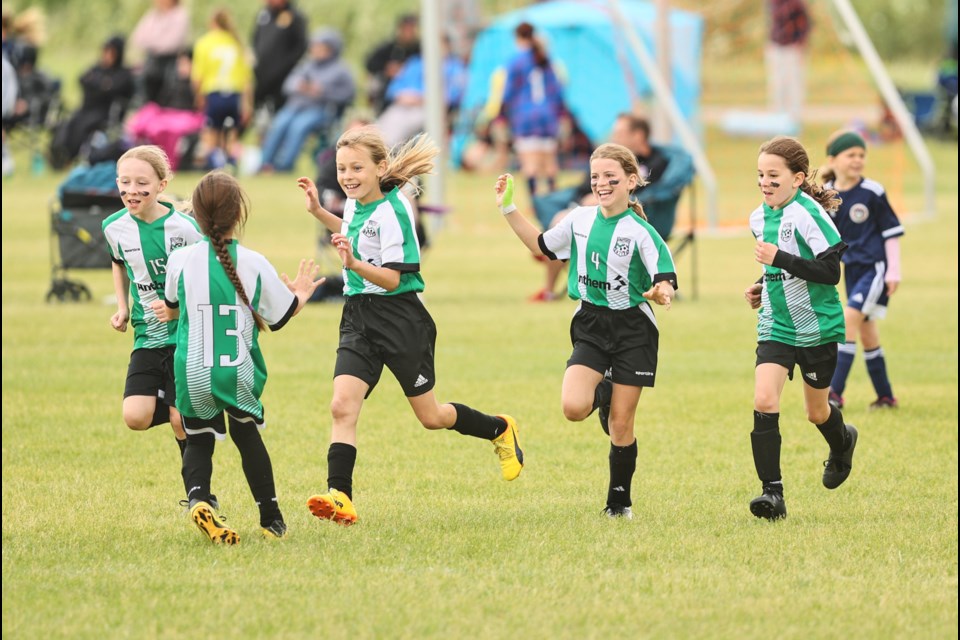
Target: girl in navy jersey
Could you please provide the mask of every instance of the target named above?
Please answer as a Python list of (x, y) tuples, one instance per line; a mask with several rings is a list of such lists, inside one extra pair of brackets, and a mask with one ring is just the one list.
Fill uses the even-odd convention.
[(842, 257), (847, 297), (844, 313), (846, 328), (846, 341), (839, 349), (836, 369), (830, 385), (830, 402), (839, 408), (844, 406), (843, 392), (854, 360), (858, 338), (862, 345), (867, 369), (878, 398), (870, 405), (871, 409), (898, 407), (887, 373), (884, 353), (881, 347), (877, 320), (885, 317), (889, 299), (896, 291), (901, 280), (899, 239), (904, 233), (904, 229), (889, 203), (882, 185), (863, 176), (866, 152), (865, 140), (854, 131), (841, 131), (831, 137), (827, 145), (828, 169), (823, 172), (824, 188), (837, 190), (842, 203), (832, 217), (842, 238), (848, 247)]
[(362, 126), (344, 133), (337, 143), (337, 178), (347, 198), (342, 219), (320, 206), (316, 186), (309, 178), (301, 177), (297, 184), (305, 193), (307, 210), (333, 233), (331, 240), (343, 262), (345, 303), (341, 321), (331, 409), (333, 424), (328, 457), (328, 492), (310, 497), (307, 506), (315, 516), (348, 526), (358, 519), (352, 500), (352, 478), (357, 454), (356, 433), (361, 406), (379, 381), (384, 365), (390, 369), (400, 384), (418, 420), (426, 429), (449, 429), (492, 442), (499, 457), (503, 478), (513, 480), (522, 472), (523, 460), (516, 421), (510, 416), (485, 414), (460, 403), (439, 403), (433, 393), (436, 326), (417, 295), (425, 288), (420, 272), (420, 252), (413, 209), (400, 188), (418, 176), (430, 172), (438, 150), (424, 135), (389, 153), (377, 129)]
[(570, 326), (573, 349), (563, 380), (561, 402), (566, 419), (580, 422), (598, 409), (600, 421), (611, 442), (609, 457), (610, 480), (604, 515), (632, 519), (631, 487), (638, 451), (633, 425), (642, 388), (654, 386), (658, 355), (658, 326), (649, 302), (670, 307), (677, 285), (674, 263), (668, 247), (648, 221), (639, 202), (629, 196), (643, 183), (635, 154), (621, 145), (609, 143), (596, 148), (590, 159), (591, 185), (599, 205), (575, 207), (560, 223), (543, 234), (526, 218), (514, 213), (512, 175), (500, 175), (496, 184), (497, 204), (515, 233), (535, 256), (543, 255), (552, 260), (569, 260), (568, 292), (571, 298), (581, 300)]

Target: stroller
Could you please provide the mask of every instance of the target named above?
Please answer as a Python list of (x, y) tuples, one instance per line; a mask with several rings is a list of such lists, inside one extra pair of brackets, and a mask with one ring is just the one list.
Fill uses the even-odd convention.
[(51, 231), (51, 286), (46, 295), (46, 302), (69, 302), (90, 301), (92, 297), (90, 289), (81, 282), (69, 279), (68, 269), (110, 269), (112, 264), (102, 233), (102, 224), (105, 219), (124, 207), (115, 184), (115, 163), (105, 162), (96, 165), (77, 167), (59, 188), (50, 205)]

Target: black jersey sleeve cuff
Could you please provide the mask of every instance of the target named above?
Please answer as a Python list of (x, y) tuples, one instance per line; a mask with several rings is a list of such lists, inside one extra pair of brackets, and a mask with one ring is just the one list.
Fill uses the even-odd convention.
[(546, 245), (544, 239), (543, 234), (538, 235), (538, 245), (543, 255), (552, 260), (558, 260), (556, 254), (549, 250)]
[(115, 258), (111, 256), (111, 258), (112, 262), (121, 266), (125, 265), (125, 263), (123, 260)]
[(293, 317), (299, 305), (299, 300), (297, 296), (294, 296), (290, 306), (281, 319), (276, 323), (272, 325), (268, 325), (271, 331), (278, 331), (285, 326), (288, 321)]
[(673, 272), (657, 273), (653, 279), (653, 284), (655, 285), (659, 282), (664, 281), (670, 283), (675, 290), (679, 289), (676, 273)]
[(380, 266), (391, 269), (403, 273), (412, 273), (420, 271), (420, 262), (416, 263), (385, 263)]
[(179, 301), (171, 301), (164, 298), (164, 302), (167, 307), (173, 309), (175, 309), (179, 308)]

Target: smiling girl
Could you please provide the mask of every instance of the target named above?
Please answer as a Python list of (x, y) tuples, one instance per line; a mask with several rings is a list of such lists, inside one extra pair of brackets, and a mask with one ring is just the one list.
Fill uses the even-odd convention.
[(829, 385), (836, 366), (838, 343), (844, 342), (844, 317), (836, 287), (840, 278), (840, 257), (846, 247), (827, 213), (840, 204), (835, 191), (825, 190), (813, 182), (807, 152), (797, 140), (781, 135), (761, 145), (758, 161), (758, 184), (764, 201), (750, 216), (750, 228), (756, 240), (755, 260), (764, 266), (761, 280), (746, 289), (745, 298), (752, 308), (759, 310), (755, 376), (754, 427), (751, 436), (755, 466), (763, 487), (762, 495), (751, 501), (750, 510), (756, 517), (774, 520), (787, 517), (780, 466), (781, 437), (779, 430), (780, 397), (787, 379), (793, 377), (794, 366), (799, 365), (803, 380), (804, 402), (808, 421), (816, 425), (831, 448), (821, 480), (827, 489), (836, 489), (849, 475), (858, 435), (853, 425), (845, 425), (841, 411), (828, 403)]
[(596, 148), (590, 159), (591, 186), (600, 206), (583, 206), (575, 208), (556, 226), (542, 234), (523, 216), (514, 214), (512, 175), (500, 175), (496, 184), (497, 203), (514, 232), (535, 256), (545, 256), (552, 260), (569, 260), (568, 296), (580, 301), (571, 323), (572, 352), (563, 380), (561, 401), (565, 418), (578, 423), (598, 409), (601, 424), (611, 441), (609, 457), (610, 480), (604, 515), (632, 519), (631, 483), (636, 466), (637, 450), (634, 422), (642, 387), (654, 387), (657, 366), (659, 330), (649, 301), (670, 308), (677, 286), (675, 267), (667, 245), (647, 221), (641, 205), (629, 196), (643, 184), (635, 154), (621, 145), (609, 143)]
[(352, 477), (357, 454), (356, 433), (361, 405), (377, 384), (385, 365), (394, 374), (419, 421), (427, 430), (449, 429), (492, 442), (499, 457), (503, 479), (512, 480), (519, 476), (524, 462), (516, 422), (511, 416), (485, 414), (460, 403), (438, 403), (433, 391), (435, 383), (434, 358), (436, 326), (417, 295), (424, 289), (413, 208), (400, 189), (419, 175), (431, 172), (438, 150), (424, 135), (412, 140), (390, 154), (380, 134), (373, 127), (361, 127), (345, 132), (337, 142), (337, 179), (347, 197), (343, 220), (320, 206), (316, 186), (309, 178), (298, 178), (298, 185), (305, 193), (307, 210), (332, 232), (332, 241), (343, 263), (345, 303), (342, 316), (331, 406), (333, 424), (328, 459), (328, 492), (310, 497), (307, 506), (315, 516), (345, 525), (353, 524), (358, 518), (352, 502)]
[(845, 285), (847, 298), (844, 314), (846, 326), (846, 343), (839, 348), (837, 369), (831, 382), (830, 402), (841, 410), (844, 405), (843, 394), (856, 352), (858, 338), (862, 344), (867, 369), (878, 398), (870, 405), (871, 409), (897, 408), (898, 404), (888, 377), (884, 353), (880, 343), (878, 320), (886, 317), (889, 299), (897, 290), (901, 279), (900, 262), (900, 238), (904, 233), (904, 229), (889, 203), (883, 186), (863, 176), (866, 159), (866, 142), (857, 132), (842, 131), (832, 135), (827, 145), (828, 169), (823, 174), (824, 188), (837, 190), (843, 202), (832, 218), (848, 247), (843, 256)]
[(170, 421), (182, 455), (186, 438), (175, 405), (175, 389), (172, 362), (176, 337), (176, 323), (161, 323), (149, 305), (160, 299), (166, 276), (166, 262), (171, 250), (196, 243), (202, 237), (195, 220), (175, 210), (172, 204), (159, 199), (171, 177), (168, 158), (163, 150), (155, 146), (137, 146), (123, 154), (117, 162), (117, 185), (125, 208), (106, 218), (102, 227), (112, 261), (113, 279), (118, 308), (109, 321), (116, 331), (125, 332), (129, 322), (134, 328), (134, 349), (130, 356), (123, 402), (123, 418), (129, 429), (141, 431)]

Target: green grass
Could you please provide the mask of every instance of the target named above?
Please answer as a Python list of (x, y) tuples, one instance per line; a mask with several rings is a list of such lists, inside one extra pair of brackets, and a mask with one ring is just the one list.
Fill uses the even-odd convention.
[[(905, 281), (881, 330), (892, 378), (903, 407), (896, 412), (868, 413), (872, 392), (860, 358), (850, 378), (846, 416), (862, 434), (851, 480), (834, 492), (819, 485), (826, 444), (805, 420), (797, 382), (786, 386), (783, 410), (783, 466), (790, 517), (776, 525), (757, 521), (746, 508), (758, 488), (750, 452), (754, 319), (740, 293), (758, 273), (746, 231), (698, 238), (699, 297), (693, 301), (690, 253), (677, 256), (684, 299), (659, 317), (662, 329), (658, 386), (644, 394), (636, 423), (640, 453), (634, 485), (635, 520), (615, 523), (598, 517), (605, 497), (608, 446), (595, 420), (568, 424), (559, 410), (559, 385), (568, 351), (569, 302), (532, 306), (524, 298), (539, 286), (540, 272), (491, 205), (493, 176), (452, 175), (448, 189), (457, 200), (425, 261), (426, 302), (438, 325), (438, 397), (518, 416), (529, 464), (516, 483), (503, 483), (490, 445), (452, 433), (429, 433), (418, 426), (394, 380), (387, 374), (362, 413), (354, 498), (362, 521), (349, 530), (318, 522), (305, 510), (305, 498), (325, 487), (331, 382), (340, 306), (312, 304), (284, 330), (261, 340), (271, 374), (264, 399), (271, 421), (265, 434), (290, 535), (275, 545), (258, 539), (257, 515), (231, 442), (218, 446), (213, 487), (243, 539), (238, 548), (215, 548), (199, 536), (176, 503), (182, 493), (176, 448), (168, 427), (137, 434), (123, 427), (119, 407), (131, 337), (110, 330), (109, 271), (74, 272), (95, 294), (90, 304), (47, 304), (50, 226), (46, 202), (62, 175), (19, 176), (4, 182), (2, 199), (3, 505), (3, 636), (8, 637), (182, 637), (208, 633), (249, 637), (877, 637), (956, 637), (957, 633), (957, 146), (930, 142), (940, 170), (937, 220), (919, 220), (920, 182), (902, 144), (870, 149), (870, 174), (887, 184), (909, 227), (903, 243)], [(315, 227), (289, 177), (244, 179), (254, 206), (245, 241), (286, 271), (314, 252)], [(707, 146), (720, 178), (722, 221), (741, 225), (757, 201), (754, 175), (757, 140), (728, 140), (710, 129)], [(181, 175), (171, 189), (187, 195), (199, 176)], [(815, 150), (835, 123), (806, 132)]]

